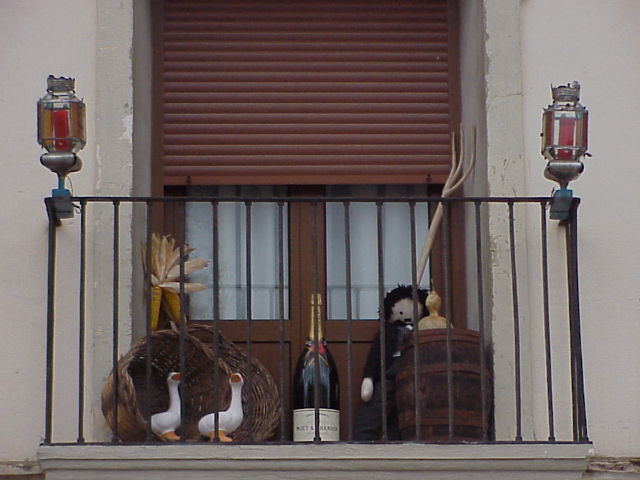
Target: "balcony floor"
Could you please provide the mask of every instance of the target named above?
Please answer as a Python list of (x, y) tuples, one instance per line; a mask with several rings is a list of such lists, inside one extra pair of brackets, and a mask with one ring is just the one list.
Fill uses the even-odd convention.
[(463, 478), (472, 480), (531, 479), (559, 480), (580, 479), (587, 466), (588, 457), (593, 454), (591, 444), (504, 444), (482, 445), (427, 445), (414, 443), (377, 445), (347, 444), (313, 445), (178, 445), (174, 444), (146, 445), (69, 445), (41, 446), (38, 452), (39, 461), (47, 480), (59, 480), (91, 479), (95, 480), (130, 479), (174, 480), (188, 472), (188, 478), (194, 480), (217, 478), (228, 480), (253, 478), (260, 479), (288, 479), (321, 480), (368, 479), (374, 478), (448, 480)]

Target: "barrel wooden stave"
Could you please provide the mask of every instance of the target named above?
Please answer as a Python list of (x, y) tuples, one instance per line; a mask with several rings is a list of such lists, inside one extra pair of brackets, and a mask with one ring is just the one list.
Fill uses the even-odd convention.
[[(451, 329), (451, 363), (453, 406), (452, 422), (453, 428), (452, 441), (480, 441), (488, 429), (488, 418), (483, 418), (481, 395), (480, 339), (477, 331), (464, 329)], [(419, 369), (418, 393), (420, 412), (420, 440), (439, 442), (449, 441), (449, 407), (447, 357), (447, 329), (442, 329), (418, 331)], [(416, 440), (414, 389), (414, 350), (413, 341), (403, 350), (399, 363), (399, 369), (396, 379), (397, 388), (396, 395), (399, 426), (403, 440)], [(491, 375), (485, 364), (485, 413), (491, 410)]]

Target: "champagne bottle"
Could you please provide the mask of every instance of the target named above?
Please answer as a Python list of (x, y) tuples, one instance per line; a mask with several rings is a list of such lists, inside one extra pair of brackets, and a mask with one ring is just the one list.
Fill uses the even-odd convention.
[(338, 374), (334, 360), (328, 348), (322, 332), (321, 321), (321, 294), (312, 294), (309, 331), (308, 337), (304, 347), (298, 359), (293, 378), (292, 389), (293, 397), (292, 401), (293, 415), (293, 441), (316, 441), (316, 406), (318, 407), (319, 425), (319, 440), (324, 441), (339, 441), (340, 416), (339, 411), (339, 385)]

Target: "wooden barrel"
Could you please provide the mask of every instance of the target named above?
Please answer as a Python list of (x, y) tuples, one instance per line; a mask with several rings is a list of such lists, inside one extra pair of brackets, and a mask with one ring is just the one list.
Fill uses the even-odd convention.
[[(480, 340), (478, 331), (453, 328), (451, 332), (451, 363), (453, 402), (453, 441), (477, 441), (483, 439), (483, 433), (488, 433), (489, 415), (492, 409), (492, 398), (491, 377), (487, 361), (483, 372), (485, 379), (485, 419), (483, 415), (481, 396)], [(418, 388), (420, 435), (418, 440), (444, 442), (449, 441), (449, 409), (447, 351), (447, 329), (434, 329), (418, 331), (418, 348), (419, 352), (418, 369)], [(396, 399), (400, 432), (402, 440), (416, 440), (414, 372), (414, 347), (412, 341), (402, 352), (399, 362), (399, 368), (396, 378)]]

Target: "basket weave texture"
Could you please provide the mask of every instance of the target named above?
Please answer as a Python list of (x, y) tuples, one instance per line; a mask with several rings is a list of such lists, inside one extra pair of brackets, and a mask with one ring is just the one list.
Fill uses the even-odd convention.
[[(212, 326), (192, 325), (186, 328), (184, 339), (184, 360), (185, 370), (182, 377), (181, 396), (184, 400), (185, 416), (183, 420), (184, 432), (179, 429), (175, 432), (188, 441), (204, 440), (198, 431), (197, 424), (201, 417), (212, 412), (226, 410), (230, 402), (229, 374), (240, 372), (245, 382), (242, 391), (242, 399), (244, 418), (239, 428), (230, 435), (236, 442), (251, 442), (268, 440), (274, 436), (281, 417), (281, 405), (277, 387), (271, 375), (258, 359), (254, 357), (249, 360), (245, 352), (218, 332), (218, 348), (213, 345), (214, 333)], [(102, 399), (102, 410), (108, 424), (121, 442), (141, 442), (146, 440), (147, 428), (146, 416), (168, 410), (169, 396), (166, 380), (169, 372), (180, 371), (180, 334), (172, 329), (152, 332), (149, 343), (146, 336), (139, 339), (117, 364), (115, 379), (113, 370), (103, 384)], [(151, 352), (150, 382), (147, 378), (147, 359), (149, 348)], [(114, 406), (117, 402), (117, 413)]]

